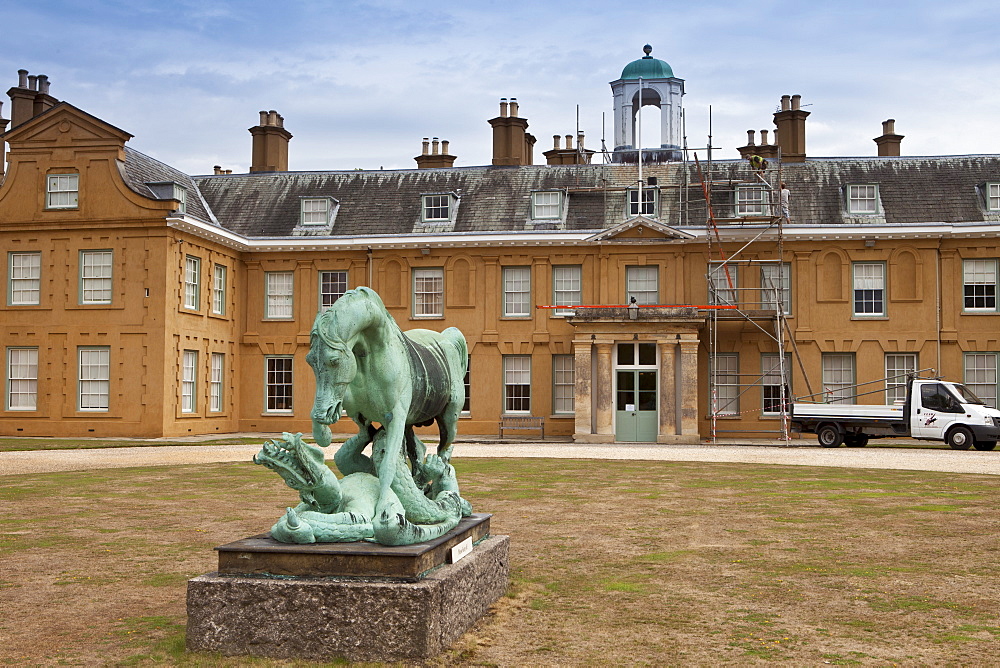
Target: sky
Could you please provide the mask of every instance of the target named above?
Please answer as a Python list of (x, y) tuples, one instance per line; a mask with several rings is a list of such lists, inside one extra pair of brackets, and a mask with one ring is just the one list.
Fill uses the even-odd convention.
[(0, 91), (16, 85), (18, 68), (49, 76), (52, 95), (134, 135), (129, 146), (193, 175), (211, 173), (214, 164), (241, 174), (249, 169), (252, 139), (247, 129), (259, 122), (259, 110), (278, 110), (293, 137), (289, 149), (289, 170), (414, 169), (423, 136), (447, 139), (458, 166), (491, 164), (492, 132), (486, 120), (499, 115), (499, 98), (516, 97), (537, 141), (534, 160), (552, 146), (552, 134), (574, 134), (578, 118), (589, 148), (613, 147), (611, 83), (648, 43), (685, 83), (684, 106), (689, 147), (705, 148), (711, 131), (715, 158), (736, 158), (749, 129), (773, 129), (772, 115), (784, 94), (800, 94), (808, 112), (806, 150), (813, 157), (874, 156), (883, 121), (894, 117), (904, 156), (999, 153), (1000, 4), (993, 0), (836, 0), (678, 1), (450, 0), (283, 0), (37, 0), (5, 3), (0, 12)]

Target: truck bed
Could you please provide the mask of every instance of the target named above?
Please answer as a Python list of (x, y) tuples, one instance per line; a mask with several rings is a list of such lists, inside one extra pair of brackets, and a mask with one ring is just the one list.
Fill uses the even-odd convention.
[(834, 404), (793, 403), (792, 419), (798, 420), (809, 419), (856, 420), (894, 421), (905, 421), (904, 405), (858, 405)]

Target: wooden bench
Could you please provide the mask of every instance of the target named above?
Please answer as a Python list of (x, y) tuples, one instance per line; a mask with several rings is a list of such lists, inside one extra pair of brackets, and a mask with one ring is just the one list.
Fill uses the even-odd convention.
[(499, 437), (503, 439), (505, 430), (540, 430), (540, 438), (544, 439), (544, 417), (524, 416), (501, 416), (499, 424)]

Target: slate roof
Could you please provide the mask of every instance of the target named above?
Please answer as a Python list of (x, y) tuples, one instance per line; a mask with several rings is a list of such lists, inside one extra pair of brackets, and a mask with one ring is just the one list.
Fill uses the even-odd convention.
[(206, 205), (202, 200), (199, 189), (192, 177), (168, 165), (126, 146), (125, 151), (126, 158), (122, 170), (126, 184), (135, 192), (148, 198), (159, 199), (157, 195), (147, 184), (154, 183), (173, 182), (187, 189), (186, 214), (206, 222), (214, 224), (214, 219)]
[[(289, 237), (302, 234), (299, 200), (304, 197), (329, 197), (337, 202), (334, 225), (318, 232), (324, 236), (400, 235), (433, 231), (464, 232), (524, 232), (541, 229), (596, 231), (612, 227), (626, 219), (627, 189), (636, 185), (638, 174), (635, 165), (602, 165), (499, 167), (469, 167), (424, 170), (293, 172), (198, 176), (186, 181), (180, 173), (132, 151), (125, 167), (136, 170), (134, 181), (167, 180), (196, 184), (212, 213), (219, 225), (248, 237)], [(965, 222), (1000, 222), (1000, 214), (986, 211), (982, 187), (987, 182), (1000, 182), (1000, 156), (955, 156), (951, 157), (816, 158), (800, 164), (784, 164), (781, 174), (791, 192), (791, 219), (797, 225), (960, 223)], [(703, 227), (708, 216), (695, 165), (672, 164), (644, 166), (644, 178), (657, 177), (659, 193), (658, 221), (676, 227)], [(754, 179), (746, 161), (726, 159), (712, 164), (713, 204), (717, 218), (732, 216), (735, 186)], [(453, 226), (432, 229), (420, 222), (421, 195), (453, 193), (459, 203)], [(862, 216), (846, 214), (844, 189), (851, 184), (878, 184), (881, 212), (875, 216)], [(531, 192), (555, 189), (569, 193), (563, 220), (557, 221), (531, 221)], [(202, 217), (197, 208), (189, 196), (189, 214)], [(767, 177), (776, 183), (777, 171), (773, 165)]]

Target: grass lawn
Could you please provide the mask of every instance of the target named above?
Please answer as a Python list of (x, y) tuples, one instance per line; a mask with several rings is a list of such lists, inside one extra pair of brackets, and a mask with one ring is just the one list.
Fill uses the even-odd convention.
[[(493, 512), (493, 533), (511, 535), (511, 590), (482, 621), (434, 663), (444, 665), (739, 665), (780, 662), (788, 665), (995, 664), (1000, 644), (998, 593), (1000, 477), (920, 472), (669, 462), (483, 459), (462, 459), (455, 459), (464, 495), (479, 512)], [(264, 531), (296, 497), (274, 474), (250, 463), (6, 476), (0, 482), (0, 665), (156, 665), (231, 666), (280, 664), (184, 653), (185, 580), (216, 569), (214, 546)]]

